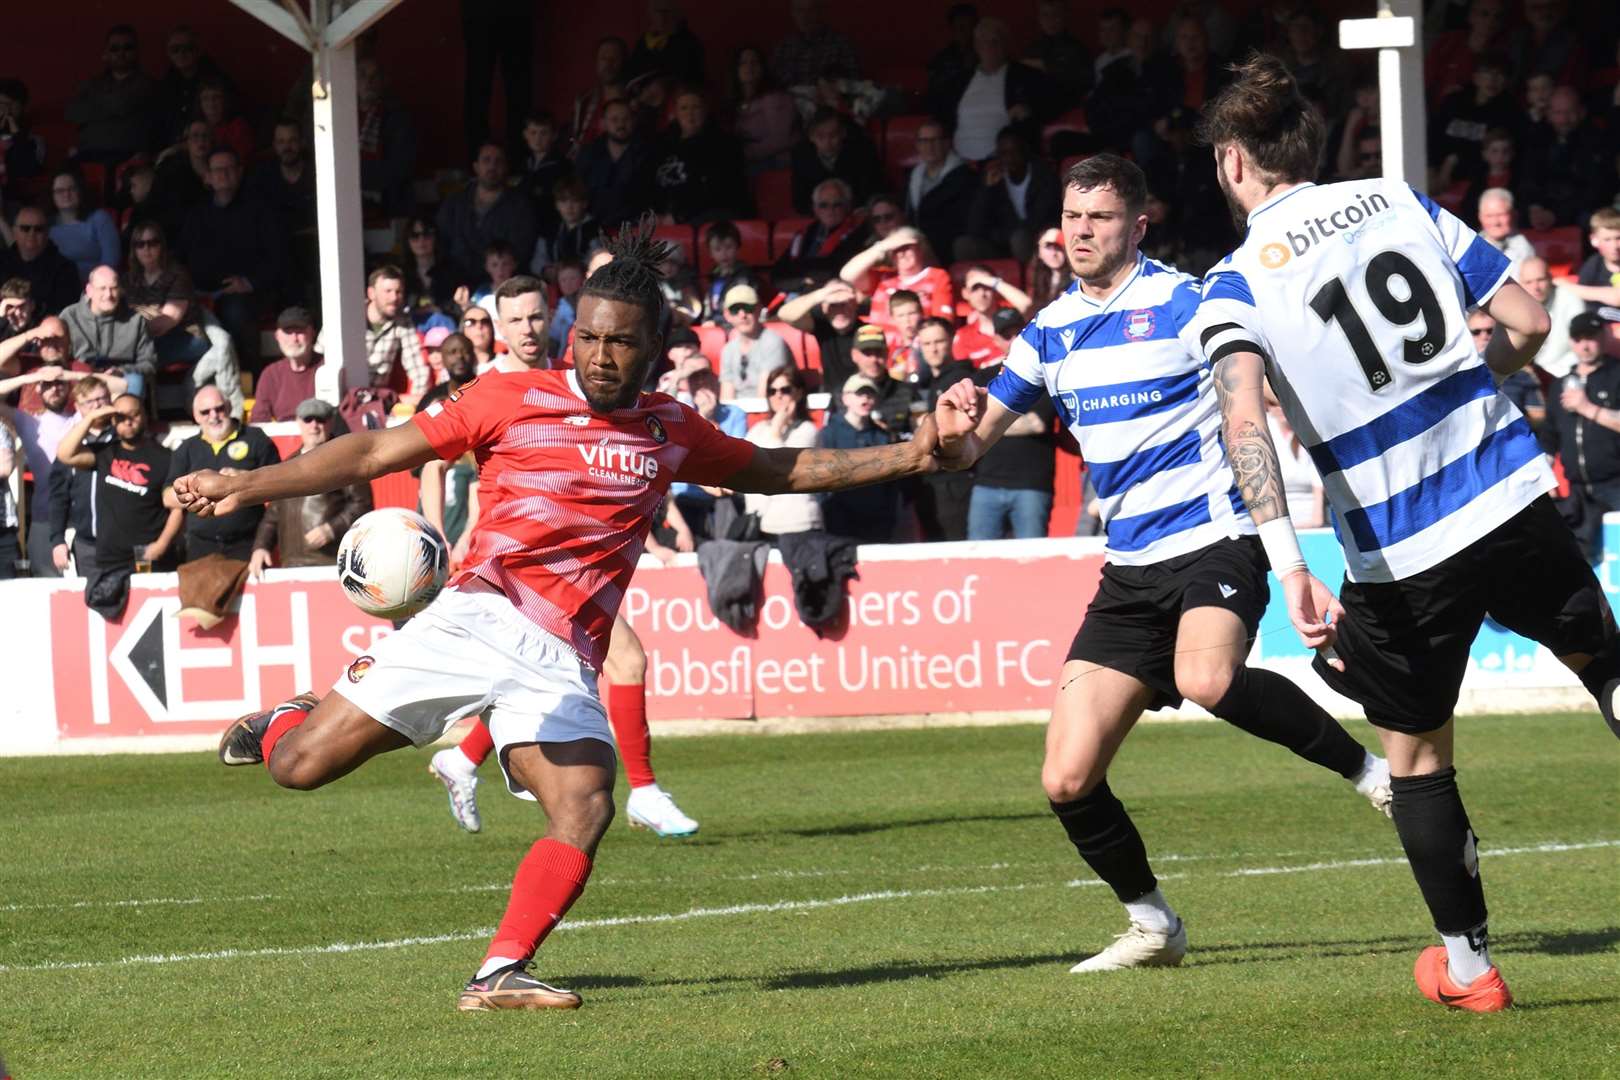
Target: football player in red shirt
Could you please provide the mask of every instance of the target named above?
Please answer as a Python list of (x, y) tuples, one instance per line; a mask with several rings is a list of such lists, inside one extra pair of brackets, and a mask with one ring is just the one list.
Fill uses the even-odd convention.
[(309, 693), (239, 720), (221, 737), (220, 758), (231, 765), (263, 761), (277, 784), (294, 789), (320, 788), (387, 750), (431, 743), (455, 722), (486, 710), (509, 791), (541, 803), (548, 826), (517, 867), (507, 909), (482, 963), (457, 1000), (460, 1010), (575, 1008), (581, 997), (528, 975), (529, 959), (584, 889), (595, 850), (614, 814), (612, 737), (595, 686), (615, 617), (657, 507), (674, 479), (763, 493), (832, 491), (931, 472), (937, 439), (931, 416), (923, 419), (912, 441), (854, 450), (764, 448), (723, 435), (688, 406), (640, 389), (661, 349), (667, 321), (659, 271), (667, 246), (632, 228), (614, 241), (614, 260), (587, 281), (580, 294), (572, 371), (537, 370), (475, 380), (398, 427), (349, 434), (279, 465), (229, 476), (207, 469), (179, 479), (173, 489), (185, 510), (203, 515), (228, 513), (242, 506), (332, 490), (472, 450), (478, 460), (484, 506), (464, 566), (435, 603), (378, 645), (369, 665), (352, 667), (323, 700)]
[[(661, 837), (684, 837), (698, 832), (698, 822), (683, 812), (657, 781), (651, 760), (651, 733), (646, 717), (645, 652), (632, 626), (620, 616), (615, 618), (602, 668), (607, 715), (630, 788), (624, 811), (631, 826), (646, 828)], [(500, 316), (495, 330), (508, 349), (495, 361), (494, 372), (521, 373), (548, 366), (546, 321), (550, 320), (541, 280), (519, 276), (496, 303)], [(463, 828), (474, 833), (482, 828), (477, 802), (478, 769), (495, 745), (486, 723), (479, 718), (457, 746), (440, 750), (430, 760), (429, 771), (446, 786), (452, 817)]]

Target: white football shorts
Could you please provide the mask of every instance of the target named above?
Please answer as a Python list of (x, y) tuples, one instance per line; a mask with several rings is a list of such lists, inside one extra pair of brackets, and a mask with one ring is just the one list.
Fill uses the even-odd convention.
[[(505, 774), (507, 748), (515, 744), (561, 742), (589, 738), (613, 745), (610, 727), (597, 691), (597, 674), (568, 646), (520, 614), (503, 593), (446, 590), (427, 608), (377, 645), (373, 653), (354, 660), (332, 689), (379, 722), (403, 735), (420, 748), (438, 739), (458, 721), (485, 712), (498, 759)], [(534, 799), (506, 774), (507, 788), (520, 798)]]

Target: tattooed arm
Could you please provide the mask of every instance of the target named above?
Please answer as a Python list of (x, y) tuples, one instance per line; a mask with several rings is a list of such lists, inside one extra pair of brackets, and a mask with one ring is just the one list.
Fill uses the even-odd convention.
[(1288, 515), (1278, 456), (1270, 435), (1265, 415), (1264, 392), (1264, 367), (1261, 357), (1251, 352), (1230, 353), (1214, 365), (1214, 384), (1222, 418), (1222, 431), (1226, 450), (1242, 500), (1257, 525)]
[(1344, 610), (1325, 585), (1309, 573), (1288, 513), (1278, 456), (1266, 423), (1264, 397), (1264, 365), (1261, 357), (1252, 351), (1229, 352), (1213, 365), (1214, 383), (1222, 418), (1222, 432), (1238, 490), (1256, 525), (1270, 564), (1281, 582), (1289, 617), (1304, 644), (1322, 651), (1328, 664), (1342, 671), (1343, 663), (1334, 651), (1337, 619)]
[(751, 463), (725, 481), (724, 486), (733, 490), (766, 494), (805, 493), (839, 490), (889, 481), (933, 471), (938, 466), (932, 454), (938, 442), (932, 417), (925, 417), (910, 441), (859, 449), (756, 448)]

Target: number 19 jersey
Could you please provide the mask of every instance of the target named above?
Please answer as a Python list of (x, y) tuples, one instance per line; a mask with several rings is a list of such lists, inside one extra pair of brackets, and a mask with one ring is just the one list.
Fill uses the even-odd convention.
[(1352, 582), (1394, 581), (1420, 573), (1481, 538), (1555, 485), (1525, 417), (1497, 389), (1491, 373), (1473, 347), (1466, 323), (1468, 310), (1487, 301), (1509, 278), (1510, 262), (1458, 219), (1402, 182), (1373, 179), (1293, 188), (1252, 210), (1245, 242), (1207, 275), (1196, 321), (1197, 339), (1211, 365), (1233, 352), (1252, 351), (1264, 356), (1271, 385), (1321, 475)]

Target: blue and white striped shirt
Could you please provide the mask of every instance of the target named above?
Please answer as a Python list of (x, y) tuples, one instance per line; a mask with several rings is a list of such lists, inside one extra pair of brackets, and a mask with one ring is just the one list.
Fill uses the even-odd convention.
[(1201, 352), (1212, 364), (1233, 351), (1256, 351), (1266, 358), (1269, 379), (1286, 415), (1319, 469), (1352, 581), (1393, 581), (1419, 574), (1485, 536), (1553, 486), (1552, 474), (1522, 413), (1502, 394), (1471, 342), (1466, 323), (1468, 309), (1487, 301), (1509, 277), (1510, 261), (1455, 217), (1402, 182), (1373, 179), (1293, 188), (1251, 211), (1246, 241), (1208, 275), (1196, 323)]
[(1197, 279), (1139, 255), (1135, 270), (1106, 300), (1084, 295), (1077, 283), (1039, 312), (1012, 346), (1003, 368), (988, 391), (1011, 411), (1026, 412), (1042, 393), (1050, 395), (1089, 467), (1107, 540), (1107, 560), (1124, 565), (1150, 564), (1196, 551), (1218, 540), (1256, 532), (1238, 496), (1219, 435), (1220, 418), (1210, 373), (1190, 333), (1202, 297)]

